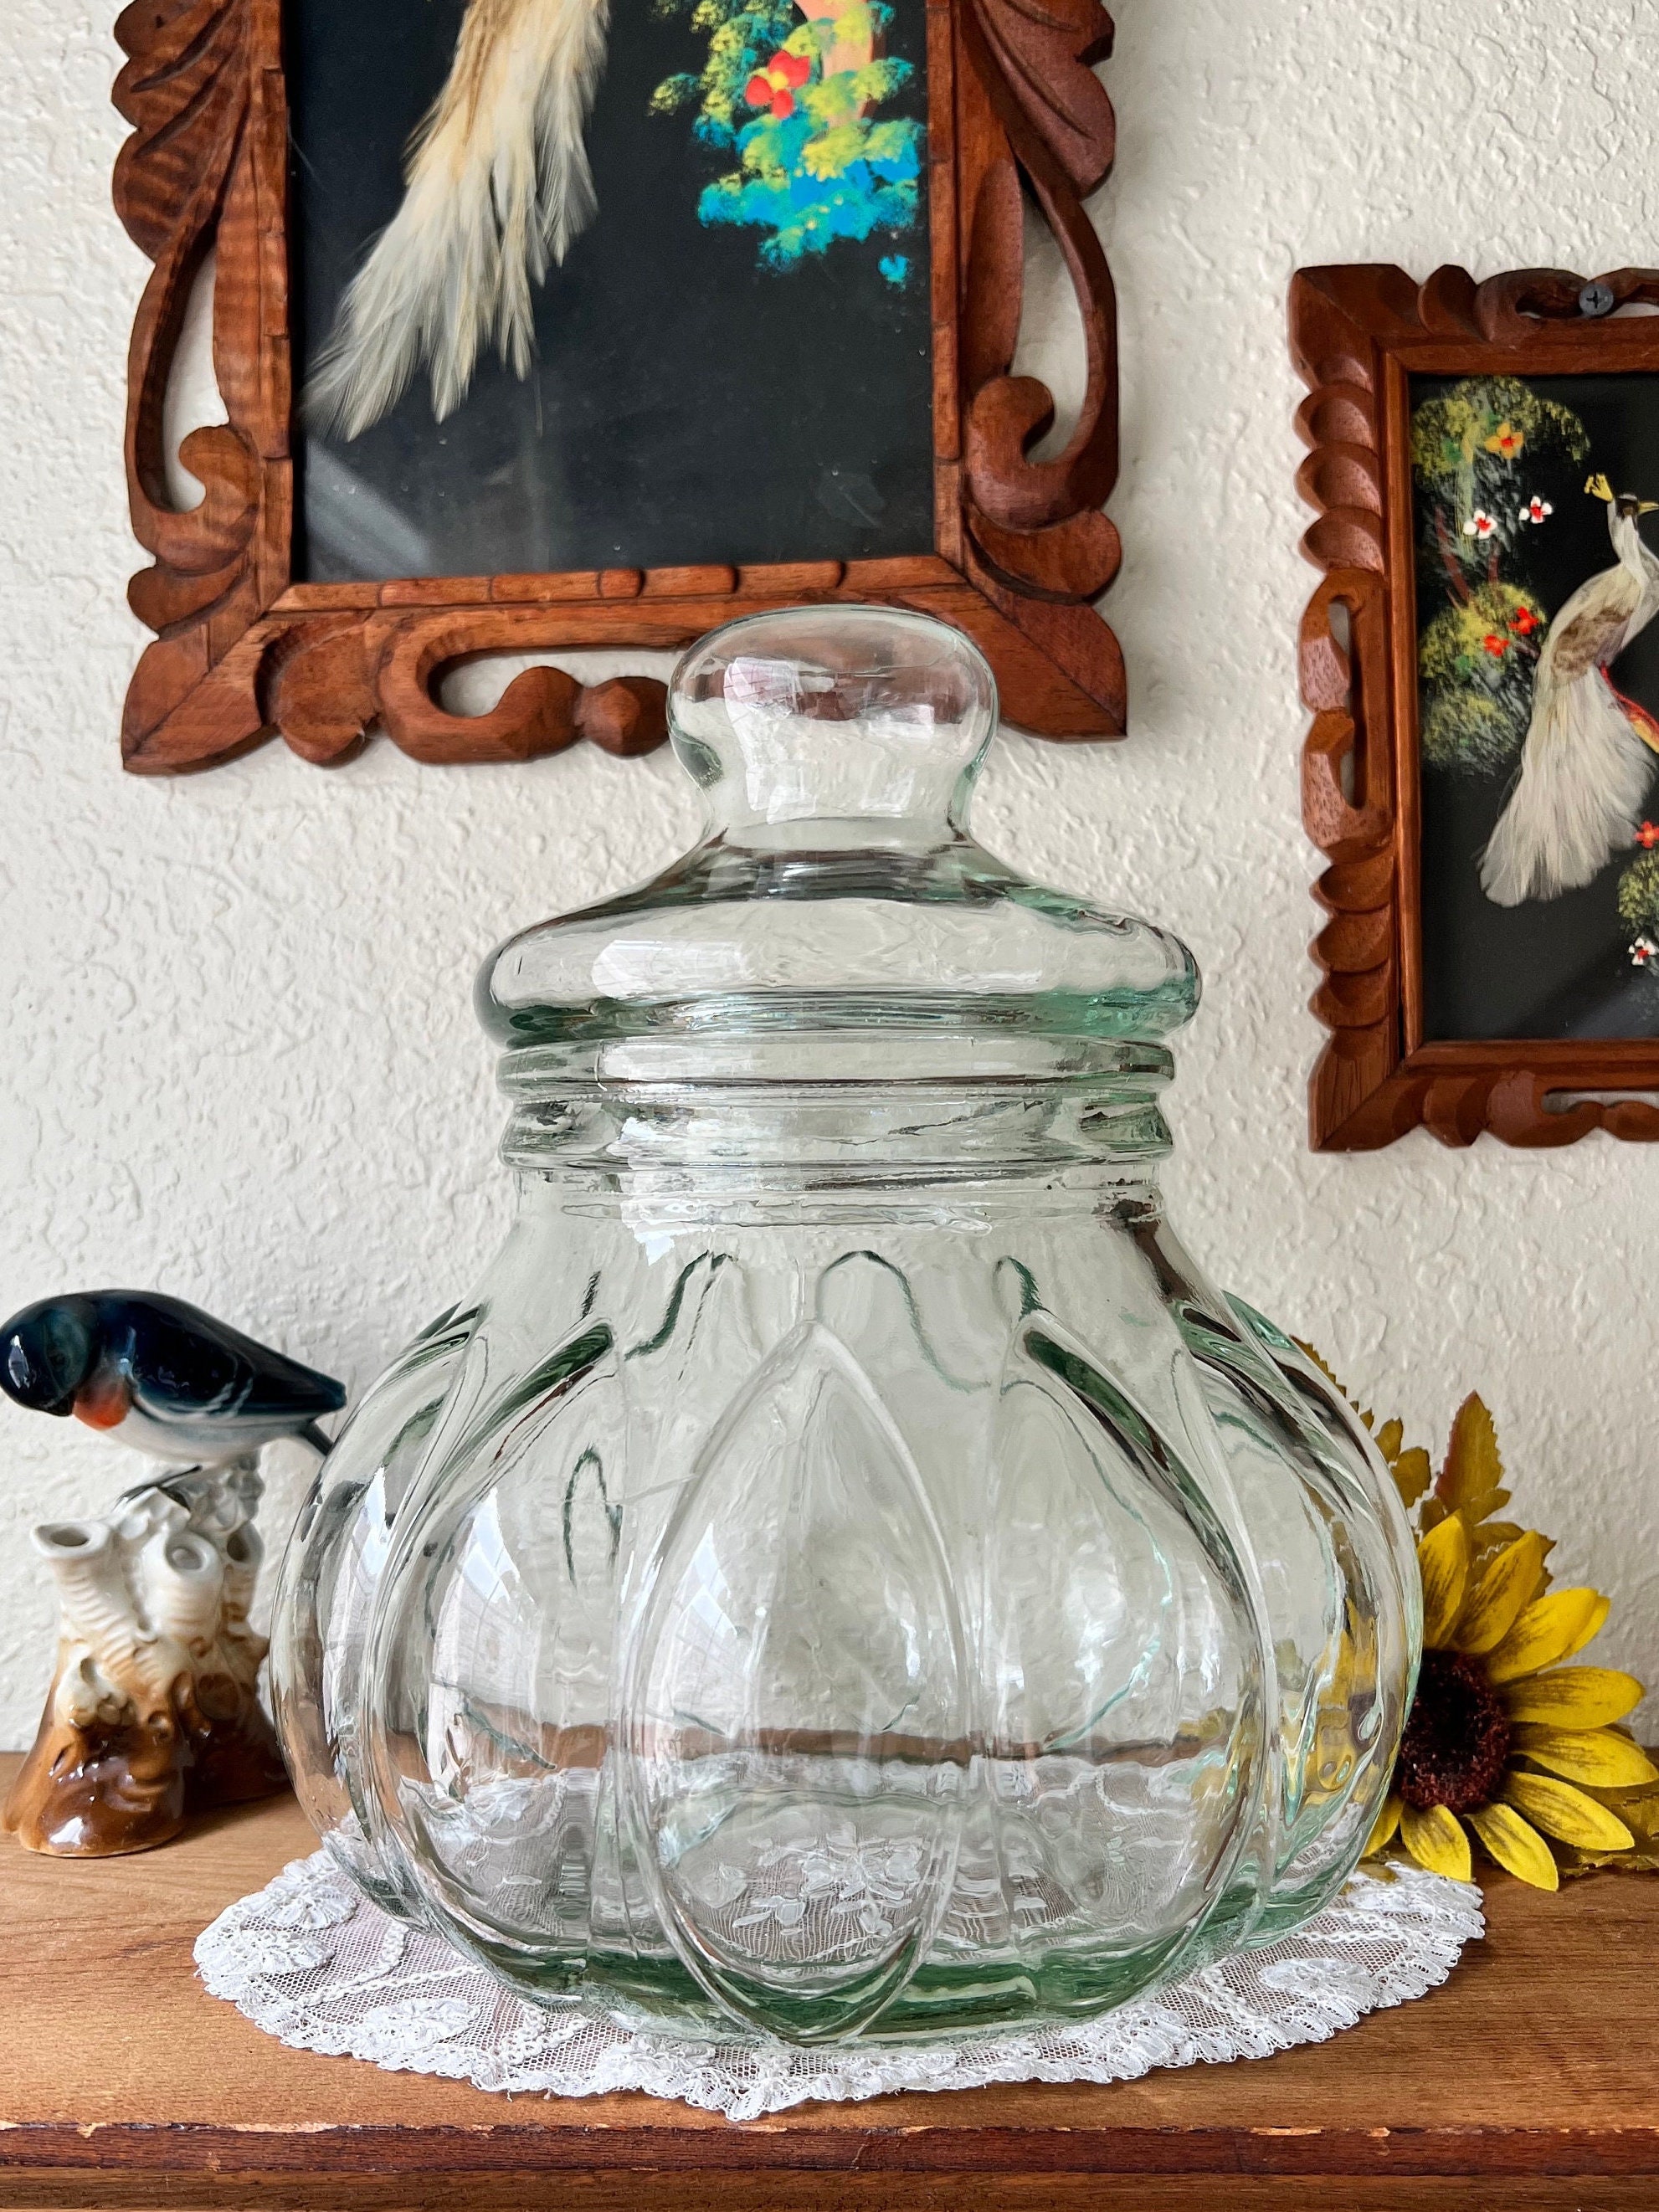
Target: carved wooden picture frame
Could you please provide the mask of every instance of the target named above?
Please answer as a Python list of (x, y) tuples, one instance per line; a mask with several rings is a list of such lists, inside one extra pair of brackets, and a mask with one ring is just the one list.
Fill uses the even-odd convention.
[[(528, 759), (586, 737), (619, 754), (646, 750), (663, 737), (663, 686), (639, 677), (585, 687), (555, 668), (526, 670), (485, 714), (447, 713), (435, 691), (444, 669), (477, 653), (680, 646), (734, 617), (802, 599), (880, 600), (942, 617), (972, 635), (993, 661), (1010, 720), (1051, 738), (1113, 738), (1125, 730), (1124, 674), (1118, 643), (1093, 606), (1120, 565), (1119, 538), (1102, 512), (1118, 467), (1115, 306), (1107, 262), (1082, 203), (1104, 179), (1114, 155), (1114, 112), (1091, 65), (1110, 51), (1111, 20), (1095, 0), (927, 0), (933, 404), (934, 550), (905, 559), (310, 584), (291, 580), (294, 464), (283, 0), (134, 0), (116, 26), (127, 56), (113, 98), (132, 130), (116, 165), (114, 201), (130, 234), (153, 263), (131, 337), (125, 455), (134, 532), (152, 560), (131, 583), (132, 610), (158, 635), (143, 655), (125, 702), (123, 757), (130, 771), (161, 775), (208, 767), (278, 733), (308, 761), (340, 762), (378, 727), (408, 754), (431, 762)], [(1026, 195), (1059, 244), (1083, 315), (1088, 383), (1076, 428), (1053, 458), (1031, 458), (1054, 416), (1047, 388), (1011, 371), (1018, 333)], [(179, 457), (206, 489), (200, 505), (183, 510), (168, 497), (162, 423), (167, 380), (193, 283), (210, 248), (216, 248), (212, 356), (228, 422), (190, 433)]]
[[(1615, 312), (1659, 306), (1659, 271), (1626, 269), (1590, 281), (1561, 270), (1512, 271), (1478, 283), (1462, 268), (1443, 267), (1420, 285), (1395, 266), (1353, 264), (1297, 271), (1289, 296), (1291, 354), (1309, 391), (1297, 419), (1309, 451), (1297, 482), (1318, 517), (1302, 540), (1304, 554), (1322, 574), (1301, 623), (1301, 696), (1314, 716), (1303, 752), (1303, 812), (1308, 834), (1329, 861), (1315, 892), (1328, 918), (1312, 945), (1323, 978), (1310, 1003), (1330, 1033), (1311, 1077), (1310, 1134), (1315, 1150), (1350, 1151), (1385, 1146), (1421, 1124), (1448, 1146), (1468, 1146), (1484, 1131), (1514, 1146), (1556, 1147), (1600, 1127), (1621, 1139), (1659, 1139), (1659, 1035), (1459, 1038), (1425, 1034), (1423, 753), (1412, 410), (1414, 379), (1591, 377), (1659, 371), (1659, 315)], [(1502, 635), (1484, 642), (1495, 656), (1508, 649)], [(1520, 612), (1515, 627), (1547, 628)]]

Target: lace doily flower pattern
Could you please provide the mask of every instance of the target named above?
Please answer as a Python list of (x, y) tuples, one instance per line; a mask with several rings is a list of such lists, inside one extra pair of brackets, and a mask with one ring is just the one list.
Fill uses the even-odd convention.
[[(195, 1957), (205, 1986), (284, 2043), (325, 2054), (356, 2056), (386, 2069), (470, 2080), (483, 2089), (574, 2097), (635, 2089), (746, 2120), (814, 2100), (856, 2100), (903, 2089), (949, 2089), (1019, 2081), (1133, 2080), (1155, 2069), (1261, 2057), (1337, 2033), (1370, 2011), (1415, 1999), (1446, 1979), (1466, 1943), (1484, 1932), (1478, 1892), (1413, 1867), (1356, 1875), (1334, 1904), (1290, 1937), (1218, 1962), (1093, 2021), (1048, 2023), (930, 2045), (804, 2049), (758, 2039), (683, 2038), (619, 2020), (580, 2000), (530, 2004), (428, 1932), (398, 1926), (355, 1893), (320, 1851), (228, 1909), (198, 1939)], [(883, 1889), (903, 1877), (897, 1865), (857, 1877), (838, 1858), (812, 1870), (826, 1899), (845, 1911), (881, 1911)]]

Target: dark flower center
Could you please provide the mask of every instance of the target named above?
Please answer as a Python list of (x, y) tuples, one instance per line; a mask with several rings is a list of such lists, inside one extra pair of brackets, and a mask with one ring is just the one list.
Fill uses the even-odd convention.
[(1405, 1802), (1422, 1810), (1438, 1805), (1459, 1814), (1479, 1808), (1495, 1796), (1510, 1747), (1510, 1727), (1500, 1700), (1477, 1658), (1442, 1650), (1425, 1651), (1416, 1695), (1403, 1739), (1398, 1768), (1399, 1788)]

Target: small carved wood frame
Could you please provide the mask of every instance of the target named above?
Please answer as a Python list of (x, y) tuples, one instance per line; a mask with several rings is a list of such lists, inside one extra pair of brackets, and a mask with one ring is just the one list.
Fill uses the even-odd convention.
[(1659, 1139), (1659, 1109), (1634, 1093), (1659, 1091), (1659, 1041), (1425, 1041), (1419, 886), (1419, 744), (1408, 377), (1414, 374), (1531, 375), (1659, 370), (1659, 315), (1611, 319), (1623, 305), (1659, 305), (1659, 270), (1622, 270), (1593, 280), (1553, 269), (1510, 272), (1478, 283), (1462, 268), (1444, 266), (1420, 285), (1394, 265), (1351, 265), (1304, 269), (1291, 281), (1289, 323), (1294, 362), (1310, 389), (1297, 422), (1310, 451), (1297, 481), (1317, 515), (1302, 549), (1322, 574), (1299, 635), (1302, 697), (1314, 716), (1302, 756), (1303, 810), (1308, 834), (1330, 861), (1315, 892), (1329, 917), (1312, 945), (1323, 978), (1310, 1004), (1331, 1033), (1311, 1077), (1310, 1131), (1315, 1150), (1352, 1151), (1385, 1146), (1421, 1123), (1448, 1146), (1468, 1146), (1485, 1130), (1517, 1147), (1557, 1147), (1600, 1127), (1622, 1139)]
[[(487, 714), (448, 714), (435, 690), (444, 670), (470, 655), (591, 647), (678, 647), (733, 617), (800, 600), (883, 601), (938, 615), (972, 635), (994, 662), (1010, 720), (1052, 738), (1114, 738), (1124, 732), (1124, 673), (1117, 641), (1092, 606), (1120, 565), (1118, 533), (1100, 511), (1117, 474), (1117, 377), (1114, 295), (1104, 255), (1082, 204), (1106, 177), (1114, 152), (1114, 111), (1091, 65), (1109, 52), (1113, 25), (1097, 0), (927, 0), (933, 327), (934, 550), (904, 559), (309, 585), (290, 580), (293, 376), (289, 317), (288, 156), (280, 0), (133, 0), (116, 26), (127, 56), (113, 98), (132, 129), (116, 164), (114, 202), (129, 233), (154, 264), (131, 335), (125, 457), (134, 532), (153, 558), (129, 588), (132, 609), (158, 635), (143, 655), (125, 702), (123, 754), (129, 770), (160, 775), (208, 767), (279, 732), (307, 760), (330, 764), (350, 756), (374, 726), (416, 758), (435, 762), (528, 759), (586, 737), (619, 754), (647, 750), (664, 736), (663, 685), (636, 678), (588, 687), (550, 667), (522, 672)], [(1083, 313), (1088, 385), (1076, 430), (1052, 459), (1030, 457), (1054, 416), (1047, 388), (1012, 371), (1021, 311), (1024, 183), (1060, 247)], [(212, 353), (228, 422), (191, 433), (180, 457), (206, 489), (198, 507), (180, 511), (167, 492), (161, 418), (167, 377), (193, 279), (216, 244)]]

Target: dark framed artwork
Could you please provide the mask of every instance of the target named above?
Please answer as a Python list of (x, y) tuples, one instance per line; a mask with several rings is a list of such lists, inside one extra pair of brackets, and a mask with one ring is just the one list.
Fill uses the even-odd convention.
[[(735, 616), (811, 598), (888, 601), (938, 615), (971, 633), (994, 664), (1010, 720), (1054, 738), (1118, 737), (1125, 728), (1122, 657), (1094, 604), (1117, 571), (1120, 544), (1103, 512), (1117, 464), (1115, 321), (1109, 270), (1082, 204), (1110, 168), (1115, 118), (1092, 64), (1110, 51), (1111, 20), (1090, 0), (143, 0), (121, 15), (117, 105), (133, 126), (115, 173), (117, 209), (153, 264), (131, 346), (127, 462), (134, 530), (153, 558), (130, 587), (133, 609), (157, 633), (131, 684), (123, 737), (128, 769), (161, 774), (211, 765), (276, 733), (313, 762), (344, 759), (376, 728), (423, 760), (522, 759), (586, 738), (624, 753), (661, 741), (663, 686), (638, 678), (586, 688), (553, 668), (530, 669), (482, 716), (447, 713), (436, 690), (446, 668), (483, 653), (679, 646)], [(1059, 242), (1083, 313), (1088, 382), (1078, 423), (1054, 453), (1047, 389), (1014, 374), (1028, 208)], [(162, 404), (191, 285), (214, 249), (213, 356), (228, 422), (191, 433), (179, 454), (206, 496), (182, 509), (167, 494)]]
[(1303, 549), (1322, 574), (1301, 627), (1302, 694), (1314, 717), (1303, 754), (1304, 820), (1329, 863), (1316, 892), (1328, 917), (1312, 948), (1323, 975), (1312, 1006), (1331, 1032), (1312, 1077), (1310, 1123), (1316, 1150), (1373, 1149), (1421, 1124), (1453, 1146), (1488, 1132), (1516, 1146), (1557, 1146), (1600, 1127), (1621, 1138), (1659, 1139), (1659, 271), (1626, 270), (1589, 280), (1559, 270), (1516, 271), (1477, 283), (1463, 269), (1445, 267), (1420, 285), (1391, 265), (1300, 270), (1290, 295), (1291, 351), (1310, 391), (1297, 419), (1310, 451), (1297, 483), (1317, 514)]

